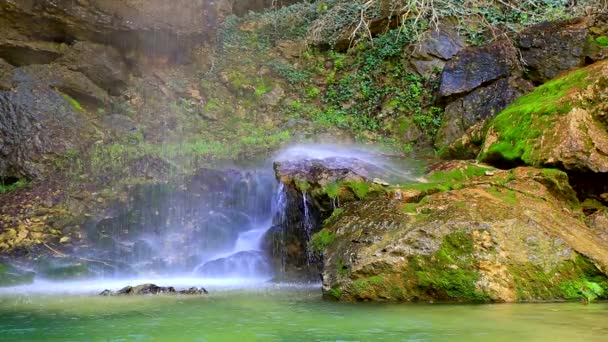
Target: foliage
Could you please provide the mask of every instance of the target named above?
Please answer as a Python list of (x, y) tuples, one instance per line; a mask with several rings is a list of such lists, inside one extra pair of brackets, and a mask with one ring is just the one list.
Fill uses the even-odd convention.
[(83, 107), (82, 106), (77, 100), (70, 96), (66, 94), (62, 93), (62, 97), (70, 104), (73, 109), (80, 112), (84, 111)]
[(3, 194), (15, 191), (16, 190), (24, 187), (28, 185), (28, 181), (24, 179), (20, 179), (15, 182), (13, 182), (9, 184), (5, 184), (3, 180), (1, 178), (0, 180), (0, 194)]
[(608, 47), (608, 36), (600, 36), (595, 39), (595, 40), (597, 44), (603, 47)]
[(352, 190), (355, 195), (358, 199), (365, 199), (368, 194), (369, 194), (371, 186), (368, 182), (346, 182), (345, 184), (348, 188)]
[(323, 229), (313, 235), (310, 241), (310, 245), (312, 250), (317, 253), (323, 253), (327, 247), (333, 243), (336, 238), (335, 233), (330, 232), (327, 228), (323, 228)]
[(475, 285), (479, 277), (473, 260), (474, 256), (473, 242), (470, 234), (463, 232), (456, 232), (445, 236), (441, 247), (434, 253), (432, 257), (418, 256), (412, 258), (411, 268), (417, 279), (417, 287), (419, 291), (433, 293), (446, 300), (486, 301), (489, 299), (487, 295), (477, 290)]
[(328, 43), (331, 47), (344, 40), (350, 41), (350, 46), (356, 46), (361, 40), (371, 40), (378, 29), (373, 23), (382, 19), (386, 22), (385, 33), (392, 24), (401, 24), (400, 29), (414, 40), (418, 39), (428, 27), (436, 27), (443, 18), (455, 18), (464, 34), (468, 35), (470, 42), (480, 44), (491, 38), (491, 26), (501, 26), (514, 31), (533, 24), (545, 21), (567, 18), (583, 13), (584, 5), (571, 7), (569, 0), (525, 0), (521, 1), (503, 0), (436, 0), (432, 1), (418, 0), (338, 0), (325, 2), (327, 9), (312, 24), (307, 38), (314, 43)]
[[(394, 30), (375, 38), (369, 43), (362, 43), (353, 51), (346, 55), (337, 53), (330, 54), (329, 58), (333, 65), (332, 69), (328, 70), (327, 89), (320, 100), (325, 107), (313, 118), (319, 126), (334, 126), (351, 129), (356, 132), (373, 131), (383, 131), (382, 122), (390, 117), (411, 116), (416, 124), (430, 137), (435, 134), (440, 124), (442, 112), (434, 108), (427, 108), (429, 103), (433, 100), (434, 80), (423, 78), (407, 71), (401, 59), (405, 46), (411, 42), (400, 30)], [(380, 112), (384, 108), (388, 109)]]

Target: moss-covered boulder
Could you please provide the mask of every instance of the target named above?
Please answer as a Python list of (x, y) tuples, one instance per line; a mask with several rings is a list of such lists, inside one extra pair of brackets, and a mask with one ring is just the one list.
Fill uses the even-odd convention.
[(451, 171), (436, 171), (428, 177), (434, 182), (391, 189), (390, 195), (382, 195), (345, 205), (313, 238), (323, 251), (323, 291), (326, 297), (342, 300), (445, 301), (470, 302), (503, 302), (605, 298), (608, 294), (608, 243), (585, 225), (579, 217), (578, 202), (565, 173), (559, 171), (521, 168), (510, 171), (500, 171), (464, 164)]
[(498, 115), (491, 124), (487, 133), (480, 157), (482, 161), (509, 166), (524, 164), (534, 166), (552, 166), (574, 171), (601, 173), (608, 172), (608, 126), (606, 100), (608, 96), (608, 61), (596, 63), (586, 68), (580, 69), (544, 84), (531, 93), (520, 98)]

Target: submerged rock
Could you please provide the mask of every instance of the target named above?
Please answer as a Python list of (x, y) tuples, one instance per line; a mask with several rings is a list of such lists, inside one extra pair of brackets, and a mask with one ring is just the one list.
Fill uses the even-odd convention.
[(487, 168), (457, 164), (457, 169), (434, 172), (428, 176), (432, 183), (394, 189), (394, 195), (372, 197), (345, 205), (314, 239), (323, 251), (323, 291), (326, 297), (344, 300), (447, 301), (469, 302), (482, 301), (504, 302), (604, 298), (608, 295), (608, 243), (576, 218), (577, 198), (569, 185), (566, 174), (560, 171), (523, 168), (507, 171), (494, 170), (489, 173)]
[(184, 290), (178, 291), (173, 287), (164, 287), (158, 286), (154, 284), (144, 284), (133, 287), (134, 286), (127, 286), (117, 291), (105, 290), (98, 295), (103, 296), (112, 296), (135, 295), (149, 295), (172, 294), (197, 295), (208, 294), (208, 291), (204, 288), (200, 288), (192, 287), (188, 289)]

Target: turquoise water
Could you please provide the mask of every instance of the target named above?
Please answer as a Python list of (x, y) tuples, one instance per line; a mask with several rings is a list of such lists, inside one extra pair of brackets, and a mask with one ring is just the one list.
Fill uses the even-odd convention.
[(167, 296), (149, 297), (99, 297), (92, 295), (78, 295), (4, 294), (0, 296), (0, 341), (250, 341), (519, 341), (606, 341), (608, 337), (608, 303), (596, 303), (589, 305), (578, 303), (475, 305), (347, 303), (322, 301), (318, 287), (278, 286), (263, 286), (256, 289), (216, 290), (206, 297)]

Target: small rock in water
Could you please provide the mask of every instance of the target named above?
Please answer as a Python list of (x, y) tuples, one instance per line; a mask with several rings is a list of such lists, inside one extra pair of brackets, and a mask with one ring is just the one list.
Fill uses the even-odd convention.
[(193, 295), (197, 295), (208, 294), (208, 292), (205, 288), (201, 287), (200, 289), (195, 287), (192, 287), (186, 290), (179, 291), (180, 294)]
[(381, 185), (384, 186), (388, 186), (391, 185), (387, 182), (383, 180), (378, 178), (374, 178), (372, 182), (375, 184)]
[(186, 290), (176, 291), (174, 287), (161, 287), (154, 284), (144, 284), (133, 287), (134, 286), (127, 286), (115, 292), (107, 289), (103, 291), (98, 295), (103, 296), (128, 295), (147, 295), (170, 294), (176, 294), (197, 295), (208, 294), (208, 292), (205, 288), (201, 287), (201, 288), (192, 287)]

